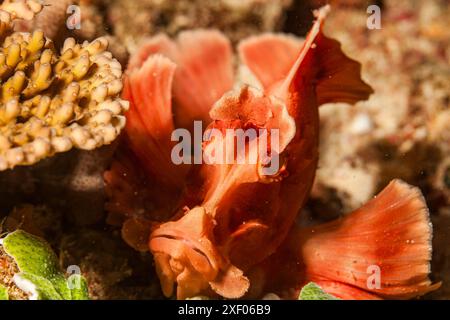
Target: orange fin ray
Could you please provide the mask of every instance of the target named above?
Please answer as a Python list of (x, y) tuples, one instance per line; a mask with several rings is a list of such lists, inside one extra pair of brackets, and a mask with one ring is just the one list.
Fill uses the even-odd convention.
[(241, 41), (238, 47), (239, 56), (242, 61), (252, 72), (257, 78), (264, 88), (268, 88), (285, 78), (295, 62), (302, 45), (302, 41), (293, 36), (288, 36), (280, 34), (269, 34), (258, 35)]
[(177, 58), (177, 49), (175, 43), (168, 37), (164, 34), (160, 34), (153, 37), (147, 39), (142, 43), (137, 51), (131, 56), (127, 69), (131, 72), (140, 68), (147, 60), (151, 55), (157, 54), (161, 54), (175, 62)]
[(165, 57), (159, 54), (149, 56), (140, 69), (129, 72), (127, 79), (127, 89), (124, 94), (124, 98), (130, 100), (130, 109), (127, 114), (128, 119), (125, 131), (130, 147), (139, 159), (143, 167), (163, 184), (175, 188), (182, 186), (186, 170), (185, 166), (175, 166), (170, 157), (172, 145), (171, 136), (174, 129), (171, 100), (172, 96), (171, 91), (175, 68), (175, 64)]
[[(184, 178), (187, 173), (187, 167), (174, 165), (170, 158), (172, 145), (171, 135), (174, 128), (171, 101), (172, 97), (171, 92), (172, 82), (176, 66), (169, 59), (158, 54), (147, 56), (143, 55), (139, 57), (139, 67), (131, 68), (126, 75), (123, 97), (130, 102), (130, 107), (127, 113), (127, 121), (123, 138), (117, 150), (110, 170), (106, 172), (104, 176), (108, 198), (106, 205), (108, 213), (108, 223), (116, 225), (124, 225), (122, 232), (124, 239), (133, 247), (141, 251), (145, 250), (145, 245), (148, 241), (144, 235), (146, 225), (151, 221), (158, 221), (168, 217), (177, 193), (184, 183)], [(132, 233), (137, 233), (135, 238)]]
[(209, 30), (196, 30), (194, 31), (186, 31), (179, 34), (177, 41), (179, 54), (177, 62), (178, 68), (175, 76), (174, 87), (174, 98), (177, 105), (175, 120), (180, 127), (191, 129), (194, 120), (202, 120), (206, 126), (210, 123), (209, 112), (213, 105), (223, 94), (232, 89), (234, 81), (233, 56), (231, 45), (229, 41), (224, 35), (217, 31)]
[(233, 55), (231, 44), (227, 38), (219, 31), (198, 29), (181, 32), (175, 42), (163, 34), (147, 39), (136, 53), (131, 57), (128, 70), (133, 71), (141, 68), (149, 57), (156, 54), (161, 54), (171, 60), (177, 66), (174, 78), (173, 89), (174, 101), (176, 105), (175, 120), (177, 127), (192, 129), (193, 120), (201, 120), (206, 125), (210, 123), (209, 112), (213, 105), (223, 94), (232, 89), (234, 82)]

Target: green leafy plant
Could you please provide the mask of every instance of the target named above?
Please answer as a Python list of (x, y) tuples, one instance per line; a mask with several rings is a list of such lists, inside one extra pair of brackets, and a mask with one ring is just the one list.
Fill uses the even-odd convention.
[[(86, 280), (80, 274), (74, 274), (67, 278), (59, 265), (57, 257), (50, 247), (44, 240), (40, 238), (20, 230), (7, 235), (2, 241), (3, 249), (7, 255), (13, 258), (17, 265), (20, 272), (14, 275), (13, 280), (16, 286), (28, 294), (30, 299), (49, 300), (84, 300), (88, 299), (88, 292)], [(0, 298), (8, 299), (7, 291), (0, 288)]]
[(0, 300), (8, 300), (9, 296), (8, 293), (7, 288), (1, 285), (0, 286)]
[(299, 296), (299, 300), (339, 300), (339, 299), (325, 292), (321, 287), (316, 284), (312, 282), (302, 288), (302, 289)]

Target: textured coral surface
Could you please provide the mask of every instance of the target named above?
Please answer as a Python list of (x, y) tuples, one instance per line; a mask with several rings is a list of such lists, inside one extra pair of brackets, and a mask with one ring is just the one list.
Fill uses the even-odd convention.
[(76, 44), (74, 39), (67, 39), (59, 55), (55, 52), (50, 41), (38, 30), (32, 34), (24, 33), (13, 33), (4, 39), (0, 56), (0, 75), (3, 81), (2, 92), (2, 104), (0, 108), (0, 171), (20, 165), (33, 164), (55, 153), (65, 152), (74, 147), (86, 150), (92, 150), (102, 145), (111, 143), (118, 135), (125, 121), (122, 115), (128, 105), (117, 97), (122, 88), (120, 64), (106, 52), (107, 42), (103, 39), (81, 45)]

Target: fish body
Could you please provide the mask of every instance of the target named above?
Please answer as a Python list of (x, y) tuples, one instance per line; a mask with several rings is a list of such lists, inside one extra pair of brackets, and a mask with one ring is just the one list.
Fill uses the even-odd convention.
[[(373, 90), (360, 79), (360, 65), (342, 52), (337, 41), (327, 38), (322, 31), (322, 25), (330, 7), (325, 7), (316, 12), (317, 19), (305, 41), (278, 35), (264, 35), (246, 40), (238, 48), (241, 59), (259, 80), (259, 88), (243, 84), (232, 89), (231, 57), (229, 44), (218, 32), (198, 31), (181, 35), (176, 43), (160, 36), (149, 41), (131, 60), (127, 94), (131, 104), (126, 133), (127, 148), (113, 170), (106, 175), (107, 189), (118, 205), (111, 212), (125, 211), (124, 239), (139, 250), (152, 252), (164, 294), (169, 297), (175, 294), (180, 299), (206, 294), (229, 298), (258, 297), (271, 290), (281, 292), (297, 290), (309, 280), (320, 282), (338, 296), (345, 298), (380, 297), (377, 293), (364, 288), (350, 290), (353, 278), (342, 276), (368, 261), (364, 251), (358, 252), (355, 266), (345, 267), (348, 261), (343, 258), (334, 266), (318, 263), (334, 253), (329, 249), (340, 243), (345, 247), (368, 230), (379, 230), (379, 226), (361, 222), (368, 216), (379, 213), (383, 228), (389, 220), (383, 218), (388, 208), (400, 198), (407, 204), (390, 222), (414, 229), (423, 259), (411, 261), (421, 267), (411, 271), (421, 273), (429, 261), (430, 245), (425, 242), (431, 231), (425, 227), (427, 212), (408, 205), (420, 196), (412, 189), (404, 188), (397, 198), (388, 196), (376, 210), (362, 209), (348, 218), (357, 227), (345, 229), (349, 236), (341, 243), (339, 227), (316, 233), (298, 228), (295, 221), (311, 190), (318, 162), (319, 128), (319, 106), (329, 102), (354, 103), (368, 98)], [(239, 163), (212, 162), (183, 168), (167, 163), (169, 151), (173, 145), (169, 138), (169, 131), (177, 127), (186, 129), (194, 119), (209, 123), (202, 151), (204, 156), (216, 157), (222, 150), (226, 159), (241, 155), (258, 161)], [(394, 257), (393, 265), (404, 268), (405, 260), (400, 246), (389, 255), (378, 242), (382, 235), (378, 233), (374, 237), (363, 240), (377, 252), (370, 258)], [(403, 295), (397, 291), (395, 298), (407, 298), (435, 289), (425, 276), (418, 285), (412, 277), (394, 284), (400, 292), (406, 280), (415, 290)], [(230, 132), (253, 130), (258, 133), (239, 147), (220, 136)], [(144, 198), (150, 198), (152, 203), (169, 203), (146, 209), (129, 207), (141, 190), (150, 190)], [(416, 225), (409, 221), (401, 223), (410, 213), (410, 208), (420, 217)], [(275, 158), (279, 161), (278, 171), (265, 174)], [(397, 235), (396, 241), (402, 241), (405, 235)], [(135, 165), (125, 165), (132, 157)], [(386, 193), (396, 193), (396, 185)], [(118, 172), (127, 176), (120, 181)], [(328, 272), (333, 266), (338, 274)], [(273, 156), (267, 162), (266, 154)]]

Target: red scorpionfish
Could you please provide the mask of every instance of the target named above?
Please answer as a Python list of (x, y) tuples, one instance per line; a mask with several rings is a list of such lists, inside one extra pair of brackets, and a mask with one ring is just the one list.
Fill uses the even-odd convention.
[[(238, 49), (240, 60), (257, 80), (257, 86), (250, 86), (245, 80), (235, 81), (232, 47), (226, 37), (217, 31), (201, 30), (181, 32), (176, 42), (162, 35), (149, 39), (131, 59), (126, 78), (124, 98), (130, 101), (126, 130), (110, 170), (105, 175), (108, 197), (109, 223), (122, 226), (122, 235), (125, 241), (137, 250), (152, 252), (164, 295), (169, 297), (175, 294), (179, 300), (200, 295), (230, 298), (258, 298), (269, 292), (275, 292), (286, 298), (296, 298), (301, 287), (313, 280), (326, 291), (342, 299), (406, 299), (420, 296), (439, 287), (429, 281), (432, 231), (427, 207), (419, 190), (395, 179), (376, 197), (361, 208), (339, 220), (312, 228), (300, 228), (295, 221), (311, 190), (318, 162), (319, 106), (331, 102), (354, 103), (368, 98), (373, 90), (360, 79), (360, 65), (343, 54), (338, 42), (323, 35), (322, 25), (329, 9), (325, 7), (316, 12), (317, 19), (304, 41), (292, 37), (270, 34), (252, 37), (240, 43)], [(245, 146), (226, 148), (230, 141), (210, 134), (199, 150), (213, 157), (221, 150), (232, 157), (239, 152), (247, 157), (256, 156), (255, 163), (211, 163), (177, 165), (171, 160), (175, 144), (172, 134), (176, 128), (192, 132), (193, 121), (202, 121), (211, 132), (222, 133), (232, 130), (259, 130), (254, 142), (266, 141), (276, 135), (278, 144), (267, 143), (267, 150), (279, 155), (279, 170), (270, 174), (264, 172), (269, 163), (251, 142), (246, 140)], [(371, 265), (380, 269), (380, 283), (376, 286), (368, 286)]]

